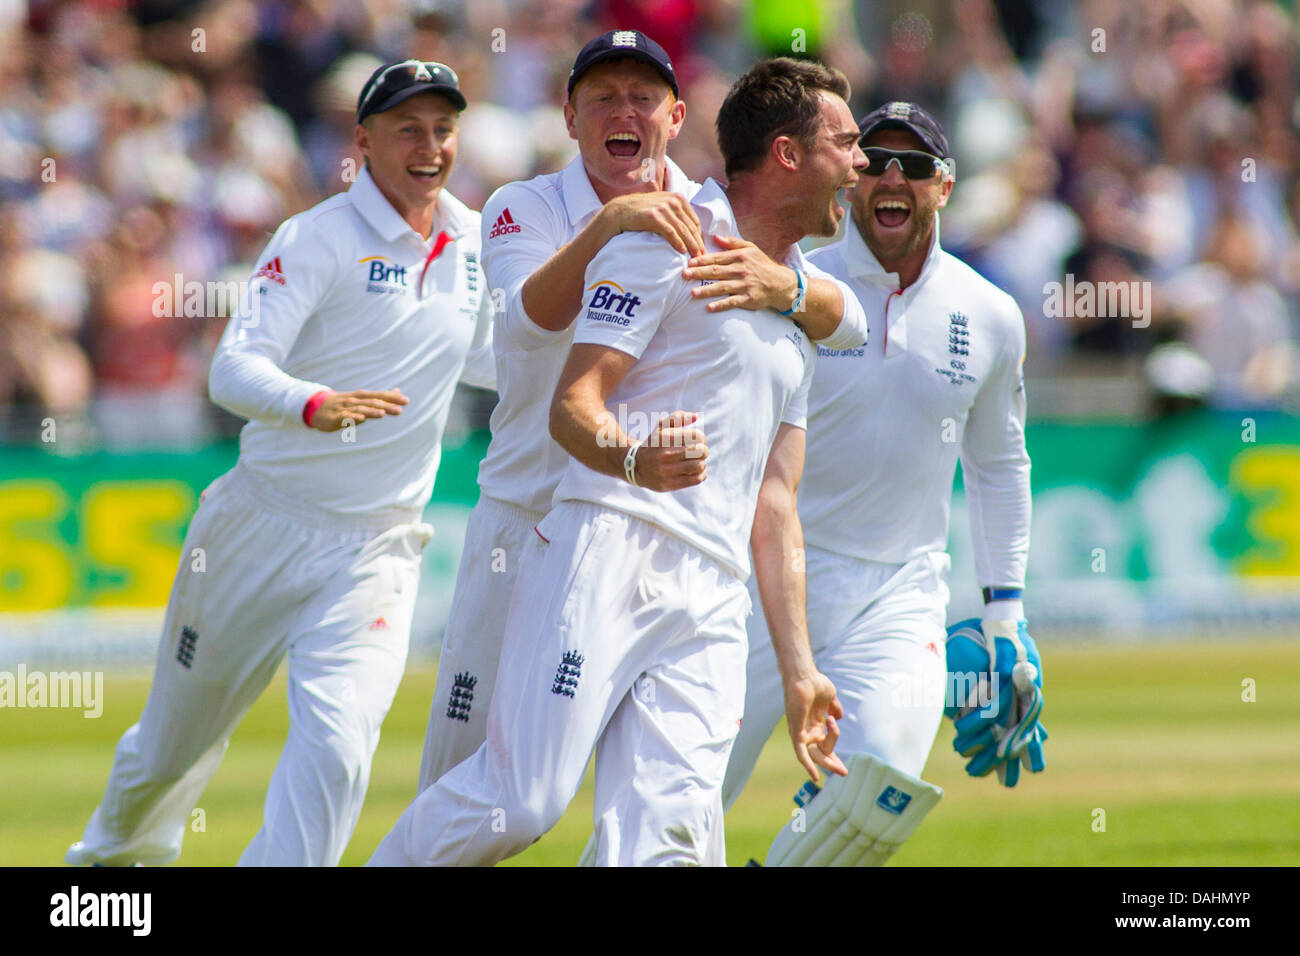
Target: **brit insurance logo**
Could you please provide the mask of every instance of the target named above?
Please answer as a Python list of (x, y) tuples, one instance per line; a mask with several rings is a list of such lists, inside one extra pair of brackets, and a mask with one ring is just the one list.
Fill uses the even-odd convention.
[(625, 327), (630, 326), (630, 320), (635, 318), (634, 308), (642, 303), (639, 297), (627, 292), (618, 284), (610, 280), (601, 280), (591, 286), (587, 291), (593, 293), (588, 304), (587, 317), (592, 320)]
[(403, 294), (408, 291), (406, 267), (397, 265), (386, 256), (372, 256), (357, 260), (359, 264), (365, 264), (368, 268), (366, 292), (385, 294)]
[(936, 373), (946, 377), (954, 385), (960, 385), (967, 382), (974, 383), (976, 378), (966, 373), (966, 369), (970, 350), (969, 320), (965, 314), (958, 312), (949, 313), (948, 350), (950, 355), (949, 368), (935, 368)]
[(840, 349), (832, 349), (817, 345), (817, 353), (820, 358), (839, 358), (843, 357), (860, 358), (865, 356), (865, 348), (861, 347)]

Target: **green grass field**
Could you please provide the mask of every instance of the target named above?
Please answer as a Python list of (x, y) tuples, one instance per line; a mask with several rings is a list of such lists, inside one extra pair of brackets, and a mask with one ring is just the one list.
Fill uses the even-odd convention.
[[(971, 780), (950, 748), (951, 724), (942, 725), (925, 776), (947, 791), (943, 800), (895, 859), (896, 865), (1297, 865), (1300, 850), (1300, 643), (1275, 641), (1133, 646), (1075, 644), (1056, 646), (1046, 640), (1048, 769), (1007, 792), (991, 778)], [(118, 736), (137, 718), (148, 692), (149, 677), (107, 676), (103, 717), (88, 720), (75, 710), (0, 709), (0, 865), (58, 865), (100, 798)], [(179, 865), (233, 865), (259, 825), (263, 795), (283, 741), (287, 722), (283, 679), (278, 679), (238, 729), (224, 763), (202, 799), (204, 830), (188, 834)], [(412, 797), (434, 679), (431, 666), (409, 670), (384, 729), (366, 807), (343, 864), (361, 864)], [(781, 727), (769, 742), (749, 787), (727, 818), (728, 860), (734, 866), (759, 858), (794, 806), (789, 800), (803, 778)], [(511, 864), (568, 866), (578, 857), (590, 828), (591, 777), (559, 825)], [(1255, 702), (1243, 702), (1243, 680), (1254, 679)], [(1094, 830), (1098, 809), (1105, 812), (1105, 832)]]

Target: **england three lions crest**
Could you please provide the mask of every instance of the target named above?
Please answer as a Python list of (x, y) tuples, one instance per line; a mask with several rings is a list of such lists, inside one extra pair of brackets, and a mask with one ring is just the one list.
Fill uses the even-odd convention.
[(969, 361), (970, 349), (969, 319), (963, 312), (949, 312), (948, 340), (949, 368), (935, 368), (935, 372), (945, 377), (954, 385), (960, 385), (966, 382), (976, 382), (975, 377), (966, 373), (967, 362)]

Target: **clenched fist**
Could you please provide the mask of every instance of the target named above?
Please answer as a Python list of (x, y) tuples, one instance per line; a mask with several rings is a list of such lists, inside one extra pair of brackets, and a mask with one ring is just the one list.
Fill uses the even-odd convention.
[(672, 491), (700, 484), (705, 480), (708, 449), (703, 430), (692, 425), (699, 419), (697, 413), (678, 410), (664, 417), (637, 452), (634, 472), (638, 486), (657, 491)]

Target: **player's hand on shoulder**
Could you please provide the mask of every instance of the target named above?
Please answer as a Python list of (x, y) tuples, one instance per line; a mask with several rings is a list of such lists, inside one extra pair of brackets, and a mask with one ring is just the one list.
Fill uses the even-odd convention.
[(661, 419), (647, 440), (638, 448), (635, 460), (635, 476), (637, 485), (655, 491), (672, 491), (700, 484), (706, 479), (708, 450), (704, 431), (694, 424), (698, 418), (698, 413), (677, 410)]
[(310, 426), (327, 433), (339, 430), (349, 423), (358, 425), (369, 419), (381, 418), (387, 415), (401, 415), (401, 407), (409, 403), (409, 399), (401, 393), (399, 388), (381, 391), (361, 390), (334, 393), (326, 397), (311, 415)]
[(652, 232), (661, 236), (680, 253), (694, 256), (703, 254), (705, 250), (701, 226), (697, 215), (687, 199), (677, 193), (669, 191), (655, 191), (618, 196), (606, 204), (601, 214), (608, 217), (615, 234), (626, 232)]
[(755, 310), (769, 308), (784, 312), (791, 308), (798, 291), (798, 282), (794, 270), (772, 260), (754, 244), (738, 237), (715, 235), (713, 240), (722, 247), (722, 251), (697, 255), (688, 262), (682, 276), (688, 280), (704, 280), (709, 284), (693, 288), (690, 293), (694, 299), (717, 298), (706, 306), (712, 312), (736, 308)]
[(797, 759), (814, 782), (819, 782), (818, 766), (838, 775), (845, 776), (848, 770), (834, 752), (839, 736), (837, 721), (844, 714), (832, 681), (819, 671), (813, 670), (805, 675), (783, 679), (787, 724)]

